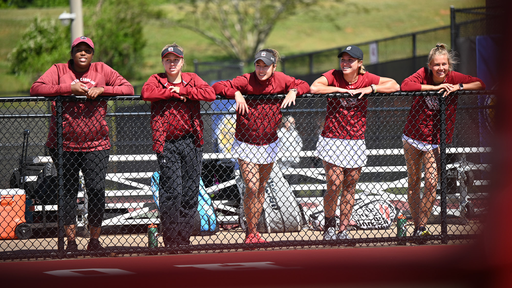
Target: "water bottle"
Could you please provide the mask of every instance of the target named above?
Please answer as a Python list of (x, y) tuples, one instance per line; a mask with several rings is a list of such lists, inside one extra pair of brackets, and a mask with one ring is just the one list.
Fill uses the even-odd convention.
[(158, 230), (157, 225), (156, 225), (152, 223), (152, 224), (148, 226), (148, 247), (151, 248), (157, 248), (158, 246)]
[[(400, 214), (397, 219), (397, 237), (405, 237), (407, 236), (407, 232), (406, 228), (407, 224), (407, 220), (405, 216), (402, 214)], [(405, 239), (404, 241), (403, 239), (398, 241), (398, 245), (406, 245)]]

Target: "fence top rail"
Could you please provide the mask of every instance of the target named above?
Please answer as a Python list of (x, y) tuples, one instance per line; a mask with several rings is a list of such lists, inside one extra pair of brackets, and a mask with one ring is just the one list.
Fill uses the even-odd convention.
[[(16, 97), (4, 97), (0, 98), (0, 103), (11, 102), (17, 102), (50, 101), (55, 101), (60, 97), (64, 101), (81, 101), (88, 100), (85, 96), (54, 96), (50, 97), (30, 96), (20, 96)], [(445, 92), (437, 91), (412, 91), (408, 92), (402, 91), (390, 93), (372, 93), (365, 95), (365, 97), (400, 96), (435, 96)], [(306, 93), (297, 98), (304, 98), (313, 99), (334, 98), (350, 98), (355, 97), (347, 93), (336, 93), (318, 94)], [(499, 91), (491, 90), (465, 90), (453, 92), (453, 93), (459, 95), (496, 95)], [(143, 101), (140, 95), (135, 95), (131, 96), (105, 96), (95, 99), (96, 101), (113, 100), (136, 100)], [(268, 95), (243, 95), (247, 98), (252, 99), (280, 99), (286, 97), (286, 94), (270, 94)], [(232, 100), (221, 96), (217, 95), (215, 100)]]
[(443, 26), (414, 32), (393, 36), (389, 37), (375, 40), (368, 41), (356, 44), (352, 44), (320, 50), (304, 53), (288, 56), (283, 56), (281, 60), (284, 62), (288, 59), (298, 58), (306, 56), (318, 54), (337, 50), (341, 50), (345, 47), (351, 45), (359, 46), (368, 45), (372, 43), (388, 41), (400, 38), (410, 37), (414, 35), (428, 33), (451, 28), (450, 24)]

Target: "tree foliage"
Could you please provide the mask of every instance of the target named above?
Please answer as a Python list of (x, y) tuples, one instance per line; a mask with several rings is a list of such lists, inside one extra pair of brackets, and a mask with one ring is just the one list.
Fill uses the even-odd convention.
[(93, 40), (97, 48), (95, 51), (95, 60), (104, 62), (115, 69), (126, 78), (134, 79), (138, 76), (138, 72), (143, 63), (143, 55), (142, 51), (146, 44), (143, 32), (143, 26), (145, 21), (152, 17), (159, 17), (159, 12), (151, 10), (149, 0), (112, 0), (108, 1), (99, 1), (90, 17), (92, 27), (90, 36)]
[(53, 7), (65, 6), (69, 5), (69, 0), (4, 0), (0, 2), (0, 7), (19, 8), (26, 8), (33, 7), (31, 8)]
[(209, 39), (222, 48), (230, 52), (235, 57), (243, 61), (250, 59), (258, 50), (262, 48), (277, 22), (292, 15), (302, 9), (316, 5), (320, 0), (187, 0), (180, 4), (176, 10), (183, 13), (173, 13), (169, 19), (172, 23), (179, 26), (195, 32)]
[(52, 64), (67, 61), (70, 57), (70, 33), (69, 28), (61, 25), (59, 19), (50, 19), (46, 18), (42, 19), (36, 17), (34, 21), (24, 33), (19, 43), (8, 56), (8, 60), (11, 65), (11, 71), (16, 74), (27, 74), (36, 77), (48, 69)]
[[(83, 11), (84, 27), (84, 34), (92, 39), (95, 44), (95, 50), (94, 61), (104, 62), (115, 69), (126, 78), (133, 79), (137, 77), (139, 69), (143, 62), (142, 51), (146, 44), (143, 33), (143, 22), (150, 17), (158, 17), (159, 13), (151, 10), (148, 0), (99, 0), (95, 6), (84, 7)], [(21, 40), (13, 51), (9, 55), (8, 59), (11, 65), (11, 71), (17, 74), (24, 73), (36, 78), (47, 70), (52, 64), (66, 62), (70, 59), (70, 27), (62, 26), (58, 19), (42, 19), (36, 18), (31, 26), (24, 33)]]

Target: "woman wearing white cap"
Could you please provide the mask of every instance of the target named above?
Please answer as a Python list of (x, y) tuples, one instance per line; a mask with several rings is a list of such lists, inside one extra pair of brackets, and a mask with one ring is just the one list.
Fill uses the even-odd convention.
[[(323, 240), (351, 239), (346, 231), (351, 216), (355, 198), (355, 189), (361, 173), (361, 169), (366, 163), (366, 148), (364, 135), (366, 127), (366, 116), (368, 101), (363, 95), (377, 92), (386, 93), (394, 92), (399, 90), (399, 86), (396, 81), (390, 78), (381, 77), (365, 71), (363, 64), (363, 53), (358, 46), (348, 46), (337, 56), (340, 60), (340, 70), (331, 70), (325, 73), (311, 85), (311, 93), (317, 94), (338, 93), (349, 93), (353, 98), (327, 98), (327, 110), (324, 127), (318, 142), (315, 155), (323, 160), (327, 181), (327, 190), (324, 196), (325, 222)], [(335, 218), (338, 199), (341, 191), (340, 212), (340, 226), (337, 231)]]
[(168, 44), (161, 51), (161, 61), (164, 69), (163, 73), (153, 74), (143, 86), (140, 97), (144, 100), (151, 102), (151, 125), (153, 132), (153, 149), (156, 153), (160, 171), (159, 198), (161, 229), (165, 246), (169, 248), (185, 247), (190, 244), (190, 239), (194, 226), (194, 220), (199, 204), (198, 200), (200, 183), (203, 137), (203, 123), (200, 112), (201, 108), (200, 101), (214, 101), (216, 97), (213, 89), (195, 73), (181, 72), (185, 62), (183, 48), (176, 44)]
[[(63, 159), (64, 197), (63, 214), (64, 229), (68, 239), (66, 250), (70, 252), (78, 251), (76, 240), (76, 221), (77, 199), (79, 183), (79, 171), (83, 171), (86, 191), (88, 195), (88, 220), (91, 238), (86, 250), (97, 252), (103, 251), (99, 239), (105, 207), (105, 181), (110, 148), (109, 131), (105, 118), (107, 109), (107, 101), (71, 101), (63, 103)], [(89, 37), (81, 36), (74, 40), (71, 47), (71, 59), (66, 63), (55, 64), (34, 82), (29, 93), (34, 96), (68, 96), (72, 95), (85, 96), (90, 100), (102, 96), (134, 95), (134, 87), (116, 71), (101, 61), (92, 63), (94, 52), (94, 43)], [(57, 130), (56, 117), (52, 116), (48, 138), (46, 145), (50, 150), (53, 161), (57, 166)], [(55, 102), (51, 109), (55, 113)]]
[[(247, 222), (247, 227), (245, 243), (267, 243), (256, 230), (257, 223), (261, 215), (265, 196), (264, 191), (272, 170), (279, 148), (279, 144), (277, 130), (282, 118), (281, 109), (295, 104), (295, 97), (309, 92), (309, 86), (306, 82), (276, 71), (279, 54), (275, 49), (264, 49), (256, 53), (254, 63), (256, 71), (236, 77), (232, 80), (216, 82), (213, 86), (217, 94), (235, 100), (237, 113), (235, 141), (232, 147), (232, 154), (239, 159), (240, 168), (246, 187), (244, 198), (244, 210)], [(245, 99), (244, 95), (286, 94), (285, 100), (273, 99)]]
[[(408, 175), (408, 202), (415, 227), (413, 236), (426, 236), (430, 235), (426, 225), (436, 198), (436, 192), (438, 181), (438, 170), (440, 135), (440, 118), (438, 96), (415, 96), (411, 107), (402, 138), (403, 142)], [(446, 100), (447, 107), (446, 112), (446, 119), (447, 129), (446, 133), (447, 143), (451, 143), (453, 135), (458, 95), (451, 92), (465, 89), (470, 90), (485, 89), (485, 84), (478, 78), (453, 71), (453, 67), (456, 62), (452, 52), (447, 51), (445, 44), (439, 43), (429, 52), (428, 67), (422, 68), (404, 80), (401, 87), (403, 91), (439, 91)], [(420, 195), (421, 169), (424, 165), (425, 187), (423, 195)], [(419, 245), (425, 241), (417, 241)]]

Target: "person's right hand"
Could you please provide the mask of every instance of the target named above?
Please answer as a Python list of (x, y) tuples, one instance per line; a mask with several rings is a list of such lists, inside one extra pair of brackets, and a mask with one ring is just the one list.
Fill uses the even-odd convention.
[(78, 82), (71, 85), (71, 93), (78, 96), (87, 96), (88, 91), (89, 91), (88, 87), (85, 84)]
[(438, 89), (435, 89), (440, 91), (438, 92), (444, 91), (443, 96), (444, 97), (451, 93), (451, 92), (459, 90), (459, 86), (457, 85), (450, 84), (446, 83), (444, 83), (437, 86), (435, 87)]
[(246, 102), (245, 99), (240, 91), (235, 92), (236, 110), (242, 115), (248, 113), (248, 107)]

